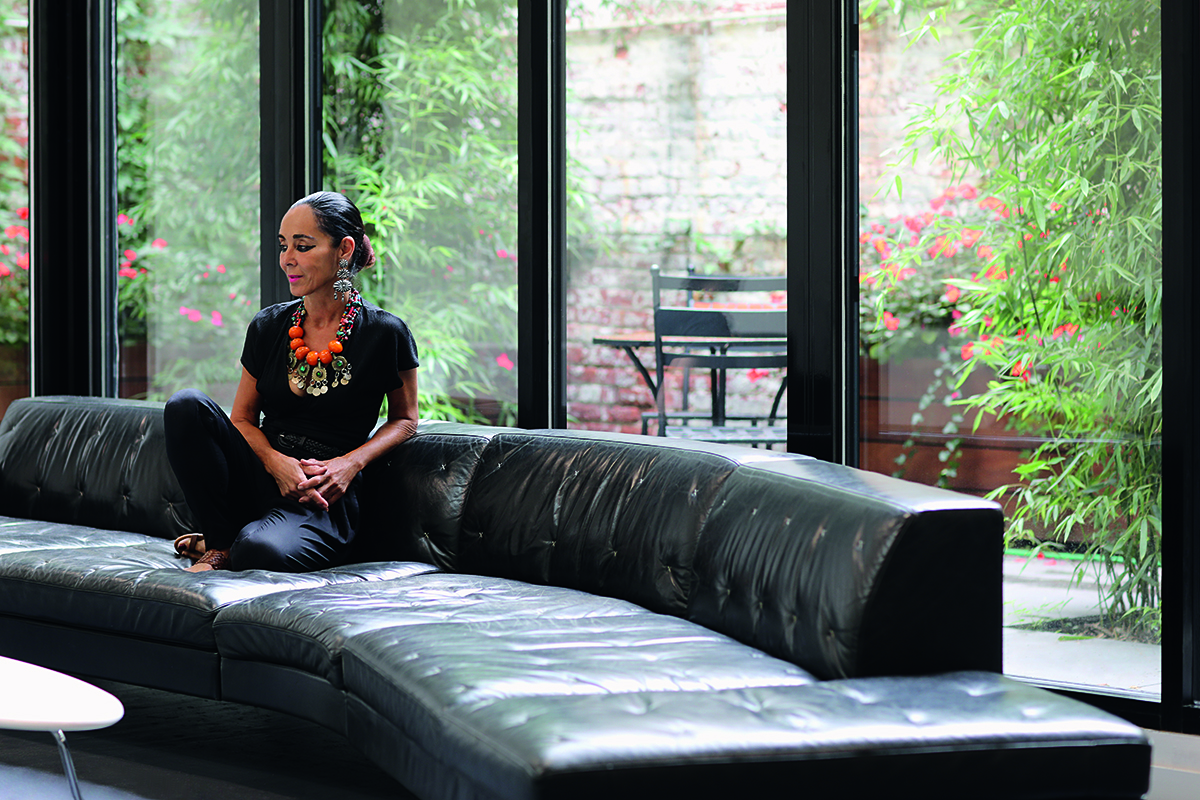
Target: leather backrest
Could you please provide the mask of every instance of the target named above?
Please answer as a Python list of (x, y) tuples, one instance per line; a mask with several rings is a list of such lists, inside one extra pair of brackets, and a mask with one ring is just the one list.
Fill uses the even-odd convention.
[(822, 679), (969, 669), (1001, 671), (1002, 513), (995, 503), (819, 461), (781, 459), (742, 467), (725, 482), (706, 523), (695, 560), (695, 584), (686, 617), (799, 665)]
[(534, 431), (497, 435), (484, 450), (465, 504), (457, 570), (555, 585), (623, 598), (655, 611), (681, 615), (688, 605), (696, 542), (713, 501), (725, 480), (737, 469), (739, 448), (698, 446), (686, 441), (572, 431)]
[(481, 454), (490, 440), (508, 429), (450, 423), (421, 423), (417, 434), (365, 470), (362, 507), (365, 517), (364, 558), (371, 560), (421, 561), (452, 570), (456, 563), (463, 505)]
[(36, 520), (70, 523), (172, 538), (194, 529), (193, 520), (165, 455), (161, 404), (73, 397), (46, 397), (18, 400), (9, 406), (0, 425), (0, 514)]

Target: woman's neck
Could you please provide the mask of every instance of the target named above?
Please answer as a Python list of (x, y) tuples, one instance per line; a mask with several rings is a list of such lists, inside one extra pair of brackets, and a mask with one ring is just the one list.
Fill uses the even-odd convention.
[(346, 307), (346, 301), (337, 299), (330, 293), (323, 293), (326, 297), (321, 297), (314, 293), (306, 296), (301, 300), (304, 304), (306, 317), (314, 327), (323, 328), (333, 324), (341, 319)]

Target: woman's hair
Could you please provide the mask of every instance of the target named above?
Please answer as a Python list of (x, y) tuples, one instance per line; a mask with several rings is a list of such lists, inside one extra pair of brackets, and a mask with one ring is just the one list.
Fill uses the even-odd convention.
[(372, 266), (376, 259), (374, 251), (366, 234), (359, 209), (350, 200), (340, 193), (325, 191), (321, 191), (309, 195), (295, 202), (292, 208), (302, 205), (309, 205), (314, 215), (319, 229), (332, 238), (335, 246), (348, 236), (354, 241), (355, 248), (350, 260), (350, 271), (352, 275)]

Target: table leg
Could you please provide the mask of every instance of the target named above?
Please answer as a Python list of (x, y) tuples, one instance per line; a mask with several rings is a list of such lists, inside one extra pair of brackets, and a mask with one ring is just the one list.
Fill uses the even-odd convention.
[(60, 729), (52, 732), (54, 738), (58, 747), (64, 771), (70, 786), (74, 800), (82, 800), (81, 794), (71, 756), (66, 741), (65, 735)]

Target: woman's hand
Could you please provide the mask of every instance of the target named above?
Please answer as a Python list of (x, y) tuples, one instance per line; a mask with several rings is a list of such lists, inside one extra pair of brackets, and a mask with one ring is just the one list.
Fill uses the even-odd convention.
[(276, 483), (282, 496), (289, 497), (303, 504), (312, 504), (327, 510), (331, 501), (327, 501), (315, 488), (305, 486), (316, 473), (306, 463), (320, 463), (307, 459), (301, 461), (278, 452), (271, 449), (270, 455), (263, 464)]
[(307, 478), (297, 486), (301, 490), (312, 494), (308, 497), (300, 498), (301, 503), (319, 501), (318, 505), (326, 509), (345, 494), (352, 481), (359, 471), (358, 465), (346, 455), (325, 461), (314, 459), (302, 459), (299, 464)]

